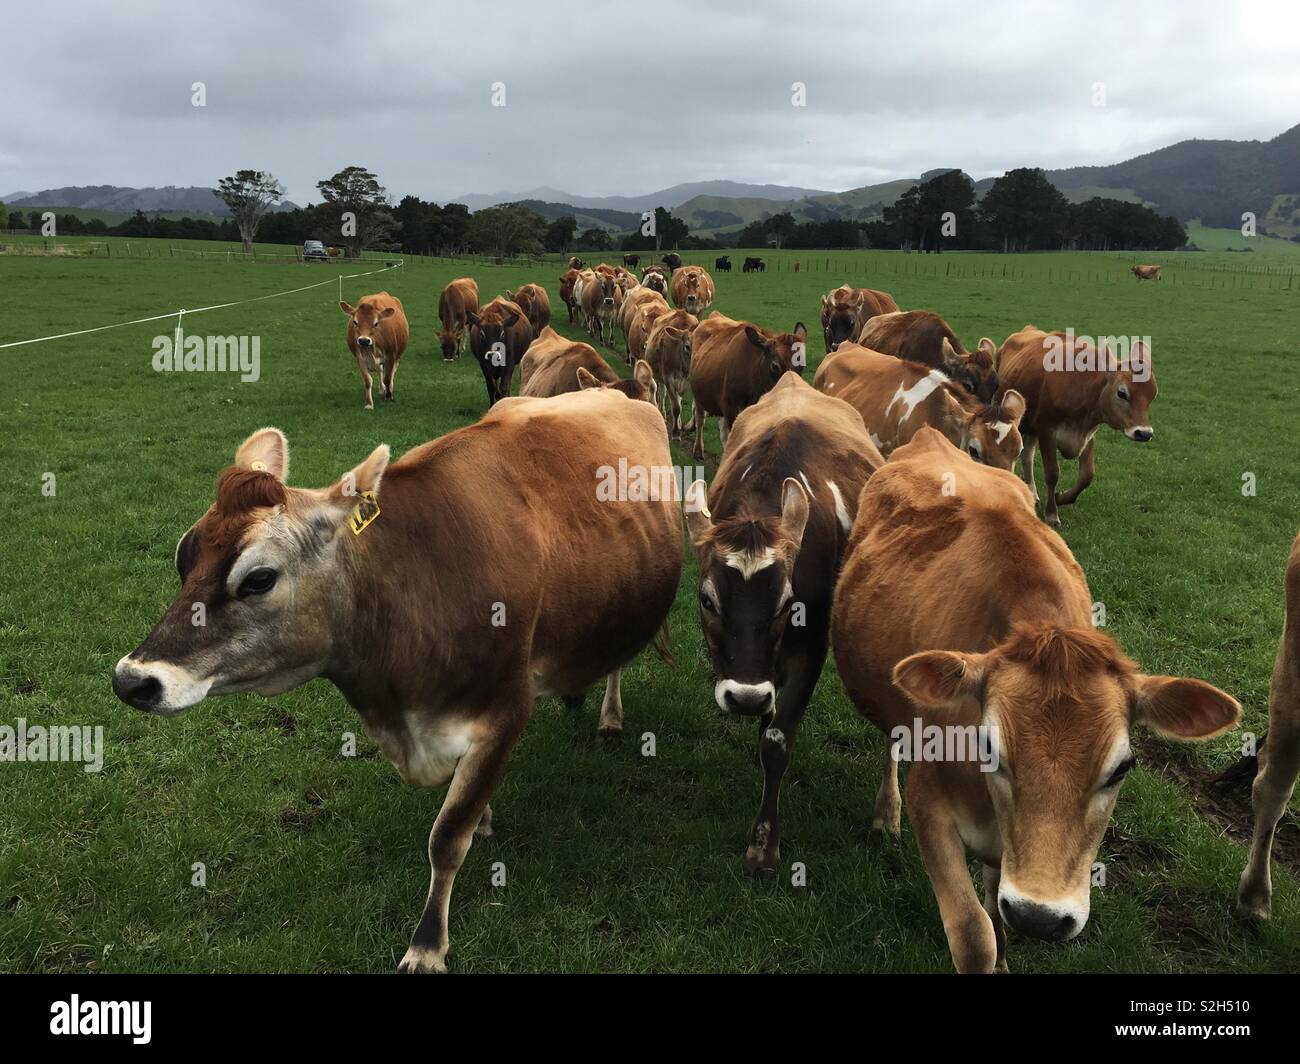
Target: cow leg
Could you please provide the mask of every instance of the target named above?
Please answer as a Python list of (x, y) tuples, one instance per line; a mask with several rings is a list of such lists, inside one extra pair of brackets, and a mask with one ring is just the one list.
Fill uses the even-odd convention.
[(696, 460), (701, 461), (705, 460), (705, 455), (703, 441), (703, 435), (707, 414), (699, 409), (696, 405), (697, 419), (695, 429), (695, 441), (693, 451), (693, 456)]
[(1020, 456), (1021, 478), (1027, 485), (1032, 495), (1035, 506), (1039, 503), (1039, 497), (1035, 477), (1035, 455), (1038, 448), (1037, 436), (1025, 435), (1023, 439), (1023, 448)]
[(901, 798), (899, 788), (899, 766), (893, 743), (887, 751), (887, 766), (875, 799), (872, 826), (873, 830), (885, 831), (897, 838), (901, 836)]
[(1059, 525), (1059, 518), (1057, 511), (1056, 489), (1060, 475), (1058, 455), (1053, 434), (1049, 432), (1042, 435), (1040, 442), (1044, 471), (1046, 493), (1044, 503), (1044, 519), (1047, 524), (1054, 526)]
[[(1292, 697), (1284, 700), (1279, 690), (1271, 696), (1269, 733), (1259, 751), (1259, 767), (1252, 790), (1255, 825), (1249, 857), (1238, 887), (1236, 909), (1239, 918), (1253, 921), (1268, 919), (1271, 913), (1271, 852), (1277, 823), (1287, 807), (1300, 770), (1300, 701)], [(1284, 701), (1289, 704), (1289, 713), (1283, 710)], [(1283, 686), (1275, 681), (1275, 689)]]
[(500, 731), (473, 743), (456, 767), (447, 796), (434, 823), (429, 837), (428, 850), (432, 873), (430, 887), (424, 910), (413, 935), (410, 946), (398, 967), (399, 974), (445, 972), (448, 946), (448, 925), (449, 903), (453, 882), (471, 844), (473, 836), (486, 817), (489, 831), (491, 827), (489, 801), (504, 771), (508, 758), (527, 716), (527, 712), (515, 714), (517, 721), (508, 719)]
[(1005, 933), (998, 907), (998, 892), (1000, 881), (1000, 865), (984, 864), (983, 869), (983, 886), (984, 890), (983, 905), (992, 923), (996, 942), (996, 959), (993, 971), (998, 974), (1006, 974), (1009, 970), (1007, 966), (1005, 954)]
[(393, 390), (393, 385), (397, 364), (396, 360), (384, 362), (383, 382), (384, 398), (391, 401), (394, 397)]
[(1077, 498), (1091, 483), (1095, 477), (1096, 463), (1096, 437), (1094, 436), (1088, 442), (1080, 456), (1078, 471), (1074, 485), (1067, 491), (1059, 493), (1056, 498), (1057, 505), (1068, 505), (1074, 503)]
[[(692, 407), (690, 420), (681, 430), (684, 435), (694, 430), (696, 421), (696, 406), (693, 397), (692, 402)], [(679, 410), (684, 404), (684, 398), (687, 388), (687, 379), (683, 377), (679, 388), (677, 392)]]
[(371, 374), (362, 357), (358, 354), (356, 361), (361, 374), (363, 386), (364, 400), (364, 409), (368, 410), (373, 409), (372, 386), (372, 379)]
[(965, 848), (958, 831), (955, 819), (941, 794), (927, 780), (931, 765), (918, 763), (909, 771), (906, 789), (907, 810), (940, 911), (953, 962), (959, 973), (988, 973), (994, 970), (997, 958), (996, 936), (990, 919), (975, 891), (967, 865)]
[(607, 676), (606, 690), (602, 704), (597, 733), (601, 739), (615, 739), (621, 737), (623, 729), (624, 715), (621, 699), (621, 687), (620, 683), (621, 669), (616, 669)]
[(669, 393), (673, 418), (670, 433), (674, 435), (681, 434), (684, 430), (682, 420), (682, 395), (680, 391), (666, 383), (665, 391)]
[(485, 808), (478, 825), (473, 832), (474, 836), (480, 838), (485, 838), (493, 836), (492, 821), (492, 810), (489, 803)]
[(752, 877), (774, 874), (780, 866), (780, 837), (779, 798), (780, 786), (791, 759), (797, 731), (815, 687), (825, 656), (825, 644), (819, 647), (811, 647), (796, 660), (778, 696), (775, 712), (759, 743), (759, 759), (763, 772), (763, 791), (758, 813), (752, 825), (743, 865), (745, 874)]
[(719, 428), (720, 442), (720, 453), (725, 451), (727, 441), (731, 427), (731, 419), (725, 416), (720, 418)]

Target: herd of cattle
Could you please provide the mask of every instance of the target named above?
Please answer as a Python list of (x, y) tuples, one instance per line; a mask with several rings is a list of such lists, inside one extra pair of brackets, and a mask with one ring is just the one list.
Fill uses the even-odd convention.
[[(742, 863), (750, 875), (774, 874), (780, 864), (779, 792), (802, 719), (830, 651), (851, 701), (892, 743), (875, 802), (874, 827), (900, 833), (899, 729), (988, 736), (994, 757), (910, 755), (905, 800), (958, 971), (1006, 971), (1004, 926), (1051, 942), (1072, 939), (1088, 920), (1091, 869), (1133, 754), (1129, 728), (1138, 721), (1175, 740), (1215, 737), (1238, 723), (1239, 702), (1202, 680), (1145, 674), (1094, 624), (1086, 575), (1051, 525), (1092, 481), (1101, 426), (1147, 442), (1156, 384), (1149, 351), (1138, 346), (1123, 360), (1093, 342), (1027, 325), (999, 345), (984, 337), (970, 350), (936, 312), (901, 309), (887, 292), (843, 285), (821, 298), (820, 319), (827, 353), (808, 384), (805, 324), (784, 333), (712, 312), (715, 284), (704, 268), (671, 261), (641, 270), (573, 261), (559, 284), (568, 319), (608, 348), (621, 336), (631, 374), (624, 379), (595, 348), (555, 332), (547, 289), (532, 283), (482, 304), (473, 278), (454, 279), (439, 298), (441, 353), (451, 361), (468, 348), (482, 367), (490, 408), (480, 420), (391, 460), (385, 445), (322, 490), (288, 486), (288, 441), (272, 427), (250, 435), (219, 479), (214, 505), (182, 536), (175, 553), (182, 591), (146, 640), (116, 665), (112, 686), (125, 702), (155, 713), (176, 713), (215, 693), (279, 693), (320, 675), (337, 685), (406, 782), (450, 789), (430, 833), (431, 888), (401, 971), (445, 971), (451, 886), (474, 836), (492, 833), (491, 796), (539, 695), (555, 694), (574, 707), (603, 680), (599, 734), (616, 737), (623, 728), (620, 670), (649, 643), (671, 660), (666, 622), (681, 580), (684, 531), (697, 560), (699, 617), (721, 711), (756, 720), (763, 790)], [(1256, 832), (1236, 903), (1243, 918), (1269, 916), (1271, 842), (1300, 765), (1300, 538), (1286, 570), (1287, 618), (1270, 696), (1271, 727), (1254, 786)], [(341, 307), (370, 408), (372, 366), (387, 398), (410, 332), (400, 301), (380, 292)], [(714, 478), (673, 491), (670, 437), (692, 431), (700, 460), (707, 415), (720, 418), (722, 450)], [(610, 469), (650, 471), (650, 489), (601, 494), (595, 484)], [(1058, 453), (1080, 461), (1075, 485), (1058, 493)], [(1047, 490), (1039, 521), (1033, 457), (1041, 449)], [(1059, 369), (1046, 352), (1065, 343), (1081, 357)], [(983, 863), (982, 901), (967, 870), (970, 853)], [(196, 602), (206, 603), (207, 625), (189, 623)]]

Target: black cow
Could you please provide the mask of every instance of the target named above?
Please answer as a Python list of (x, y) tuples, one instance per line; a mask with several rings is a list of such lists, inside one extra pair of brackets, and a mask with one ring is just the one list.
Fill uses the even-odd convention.
[(634, 254), (625, 254), (623, 257), (623, 265), (629, 267), (636, 267), (639, 262), (639, 256)]
[(761, 272), (765, 271), (765, 263), (761, 258), (755, 257), (746, 257), (742, 267), (742, 272), (748, 273), (751, 272)]
[(533, 331), (529, 320), (518, 305), (498, 296), (476, 313), (466, 315), (471, 326), (470, 348), (480, 365), (488, 391), (489, 406), (510, 395), (515, 368), (533, 339)]
[(715, 271), (727, 272), (731, 272), (731, 264), (729, 256), (720, 256), (715, 261)]
[(662, 262), (672, 270), (678, 269), (683, 265), (681, 256), (676, 253), (671, 252), (662, 255)]

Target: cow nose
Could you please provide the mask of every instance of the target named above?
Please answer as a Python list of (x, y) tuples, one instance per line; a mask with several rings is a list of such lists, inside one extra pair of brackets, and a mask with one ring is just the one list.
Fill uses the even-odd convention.
[(138, 673), (123, 661), (114, 671), (112, 682), (113, 691), (122, 701), (138, 709), (150, 711), (156, 708), (162, 693), (162, 685), (156, 677), (146, 673)]
[(718, 683), (715, 695), (720, 708), (728, 712), (740, 715), (761, 715), (769, 711), (774, 700), (774, 685), (769, 682), (757, 684), (744, 684), (730, 680), (723, 680)]
[(1076, 917), (1057, 908), (1024, 898), (1009, 898), (1003, 895), (999, 900), (999, 909), (1004, 920), (1018, 931), (1029, 936), (1052, 942), (1061, 942), (1073, 937), (1077, 929)]
[(358, 345), (364, 347), (371, 347), (373, 342), (371, 338), (367, 337), (358, 337), (357, 340)]
[(1143, 426), (1130, 429), (1127, 433), (1130, 439), (1139, 442), (1147, 442), (1153, 438), (1154, 430), (1148, 426)]

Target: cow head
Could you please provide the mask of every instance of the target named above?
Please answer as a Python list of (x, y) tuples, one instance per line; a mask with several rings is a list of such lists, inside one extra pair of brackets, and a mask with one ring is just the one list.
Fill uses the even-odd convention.
[(828, 353), (835, 352), (841, 343), (852, 341), (859, 331), (864, 300), (863, 291), (843, 285), (822, 298), (822, 324)]
[(631, 378), (610, 382), (603, 382), (584, 367), (578, 367), (577, 374), (580, 390), (604, 388), (620, 391), (631, 399), (645, 401), (655, 405), (657, 397), (657, 386), (651, 366), (644, 359), (637, 359)]
[(792, 370), (801, 375), (807, 363), (806, 341), (808, 332), (803, 322), (797, 322), (792, 332), (777, 334), (747, 324), (745, 331), (746, 339), (767, 360), (770, 379), (773, 384), (786, 372)]
[(649, 288), (657, 292), (661, 295), (666, 295), (668, 290), (667, 282), (662, 273), (657, 270), (648, 270), (643, 276), (642, 283), (645, 287)]
[(686, 517), (700, 568), (699, 605), (701, 624), (715, 676), (715, 700), (722, 711), (743, 715), (764, 715), (773, 711), (779, 677), (775, 672), (782, 639), (796, 604), (791, 581), (809, 513), (808, 497), (799, 481), (787, 477), (782, 486), (780, 514), (762, 517), (745, 511), (714, 524), (706, 505), (704, 480), (695, 481), (688, 489), (685, 502)]
[(335, 644), (340, 586), (348, 577), (346, 554), (356, 541), (349, 529), (349, 518), (364, 492), (378, 492), (389, 458), (389, 447), (381, 444), (366, 460), (327, 489), (292, 489), (285, 484), (288, 468), (287, 440), (279, 430), (269, 427), (254, 433), (238, 448), (233, 465), (220, 474), (215, 503), (179, 540), (174, 557), (181, 590), (147, 638), (115, 666), (111, 686), (120, 699), (137, 708), (159, 714), (175, 714), (211, 695), (253, 691), (266, 696), (286, 691), (323, 673)]
[(1026, 409), (1026, 402), (1019, 392), (1009, 389), (998, 403), (971, 409), (961, 407), (962, 434), (960, 446), (973, 460), (1000, 469), (1011, 470), (1024, 445), (1018, 428)]
[(682, 281), (680, 305), (689, 312), (697, 315), (702, 307), (703, 295), (700, 290), (701, 279), (699, 273), (692, 269), (685, 273)]
[(340, 308), (350, 319), (350, 326), (358, 346), (363, 349), (370, 350), (374, 348), (380, 322), (392, 316), (396, 310), (391, 305), (380, 310), (370, 299), (362, 299), (355, 308), (345, 301), (340, 301)]
[(597, 274), (597, 280), (599, 291), (596, 301), (601, 305), (612, 310), (616, 305), (617, 286), (614, 276), (606, 274)]
[(1018, 627), (1003, 644), (984, 654), (931, 650), (907, 657), (894, 667), (893, 680), (926, 715), (927, 724), (984, 725), (996, 752), (996, 769), (982, 773), (995, 816), (1002, 849), (998, 909), (1004, 920), (1020, 932), (1051, 941), (1066, 941), (1079, 933), (1089, 916), (1091, 869), (1126, 773), (1134, 764), (1129, 727), (1140, 719), (1166, 737), (1185, 740), (1213, 737), (1236, 725), (1241, 707), (1231, 696), (1200, 680), (1140, 674), (1110, 637), (1094, 629), (1072, 629), (1046, 625)]
[(1107, 425), (1120, 431), (1130, 439), (1139, 442), (1148, 442), (1155, 434), (1150, 421), (1150, 407), (1157, 395), (1157, 386), (1149, 349), (1140, 340), (1131, 347), (1128, 365), (1116, 363), (1107, 348), (1103, 347), (1101, 353), (1108, 367), (1101, 399), (1103, 419)]
[(997, 390), (998, 380), (994, 364), (996, 348), (991, 339), (982, 338), (976, 351), (969, 354), (958, 352), (946, 337), (943, 341), (941, 358), (944, 372), (982, 402), (990, 403)]
[(657, 336), (646, 347), (654, 346), (656, 350), (676, 355), (665, 361), (689, 368), (692, 354), (692, 333), (690, 327), (681, 327), (664, 323), (656, 329)]
[(474, 329), (474, 351), (480, 357), (498, 344), (506, 344), (511, 329), (523, 318), (518, 306), (495, 303), (489, 305), (480, 312), (468, 312), (467, 319)]

